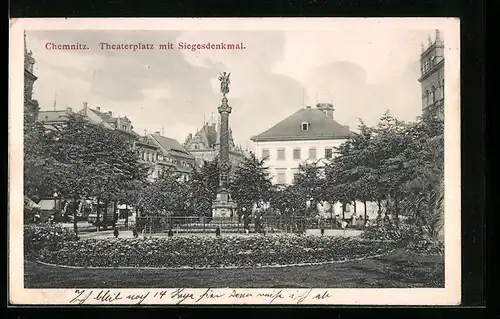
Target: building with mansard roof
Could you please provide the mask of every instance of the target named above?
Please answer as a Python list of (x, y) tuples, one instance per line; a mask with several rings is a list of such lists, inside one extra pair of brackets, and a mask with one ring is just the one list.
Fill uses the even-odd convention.
[[(212, 119), (211, 123), (205, 122), (201, 129), (199, 129), (194, 135), (189, 133), (183, 145), (192, 155), (196, 160), (197, 165), (199, 166), (203, 165), (204, 161), (211, 161), (219, 156), (220, 148), (220, 130), (217, 130), (217, 126), (214, 120)], [(229, 158), (232, 169), (235, 169), (248, 154), (239, 146), (234, 143), (231, 128), (229, 131)]]
[(423, 113), (428, 112), (443, 120), (444, 120), (444, 67), (445, 63), (444, 56), (444, 43), (439, 30), (435, 30), (435, 38), (434, 42), (429, 34), (428, 40), (428, 45), (427, 49), (422, 42), (422, 51), (420, 56), (421, 74), (420, 78), (417, 80), (421, 83), (422, 99), (422, 109)]
[[(274, 184), (289, 185), (293, 184), (299, 169), (299, 165), (303, 163), (317, 163), (321, 168), (335, 156), (335, 148), (341, 145), (353, 134), (347, 125), (340, 124), (334, 117), (334, 106), (329, 103), (318, 103), (315, 108), (308, 106), (295, 112), (267, 130), (251, 138), (254, 143), (254, 150), (257, 157), (265, 160)], [(332, 204), (322, 201), (316, 208), (319, 215), (328, 218), (335, 216), (339, 218), (343, 215), (347, 218), (364, 215), (364, 205), (358, 202), (354, 205), (347, 205), (343, 208), (339, 202)], [(376, 215), (376, 208), (372, 203), (368, 203), (367, 214), (371, 219)]]
[(334, 108), (332, 104), (326, 103), (318, 103), (315, 109), (309, 106), (297, 111), (283, 120), (262, 133), (251, 138), (255, 146), (255, 153), (259, 158), (266, 159), (274, 184), (292, 184), (298, 171), (299, 164), (306, 162), (316, 162), (320, 165), (334, 156), (334, 149), (347, 140), (352, 133), (347, 125), (342, 125), (334, 119)]

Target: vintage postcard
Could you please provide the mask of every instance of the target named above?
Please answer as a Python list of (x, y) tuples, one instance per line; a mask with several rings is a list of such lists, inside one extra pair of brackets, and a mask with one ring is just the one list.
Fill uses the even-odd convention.
[(324, 18), (222, 19), (16, 19), (10, 25), (9, 186), (9, 299), (12, 305), (198, 305), (209, 304), (458, 305), (461, 297), (460, 118), (459, 19), (440, 18), (348, 18)]

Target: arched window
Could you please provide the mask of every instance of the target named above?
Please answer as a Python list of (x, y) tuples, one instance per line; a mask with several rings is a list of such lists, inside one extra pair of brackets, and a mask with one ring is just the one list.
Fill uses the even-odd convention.
[(434, 104), (436, 101), (436, 88), (433, 84), (431, 94), (431, 104)]
[(425, 101), (425, 106), (428, 106), (429, 104), (429, 90), (426, 90), (425, 92), (424, 103)]

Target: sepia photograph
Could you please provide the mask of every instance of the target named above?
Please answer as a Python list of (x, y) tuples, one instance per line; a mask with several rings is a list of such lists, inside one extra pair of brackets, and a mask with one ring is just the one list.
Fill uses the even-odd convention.
[[(10, 291), (23, 303), (93, 304), (130, 303), (335, 303), (383, 304), (386, 287), (398, 297), (386, 303), (419, 304), (419, 295), (424, 303), (460, 303), (460, 222), (459, 19), (349, 19), (179, 19), (172, 23), (143, 19), (144, 25), (118, 18), (106, 26), (83, 19), (18, 21), (12, 53), (17, 59), (10, 71), (23, 85), (24, 108), (20, 99), (10, 99), (10, 137), (10, 202)], [(28, 300), (26, 292), (51, 291)]]

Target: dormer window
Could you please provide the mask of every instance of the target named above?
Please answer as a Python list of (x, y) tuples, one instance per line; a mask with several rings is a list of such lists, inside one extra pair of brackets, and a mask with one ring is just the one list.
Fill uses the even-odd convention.
[(304, 131), (308, 131), (310, 126), (311, 125), (307, 122), (302, 122), (301, 125), (301, 130)]

